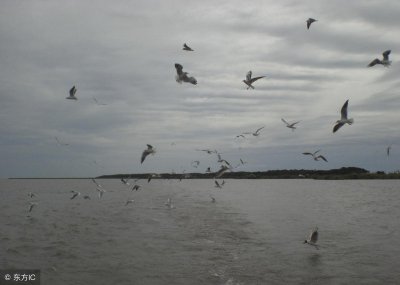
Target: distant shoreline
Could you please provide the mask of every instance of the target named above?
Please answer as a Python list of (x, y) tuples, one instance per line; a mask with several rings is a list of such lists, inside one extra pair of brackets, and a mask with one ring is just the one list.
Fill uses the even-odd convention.
[[(328, 180), (344, 180), (365, 179), (369, 180), (376, 179), (400, 179), (400, 173), (387, 173), (380, 171), (372, 173), (362, 168), (354, 167), (343, 167), (339, 169), (323, 170), (307, 170), (303, 169), (297, 170), (274, 170), (254, 172), (227, 172), (219, 179), (305, 179)], [(123, 178), (142, 179), (147, 179), (150, 177), (154, 179), (212, 179), (215, 177), (215, 173), (162, 173), (158, 174), (154, 173), (143, 173), (141, 174), (121, 174), (103, 175), (95, 177), (97, 179), (119, 179)], [(91, 179), (94, 177), (57, 177), (53, 178), (49, 177), (30, 177), (20, 178), (12, 177), (13, 180), (22, 179)]]

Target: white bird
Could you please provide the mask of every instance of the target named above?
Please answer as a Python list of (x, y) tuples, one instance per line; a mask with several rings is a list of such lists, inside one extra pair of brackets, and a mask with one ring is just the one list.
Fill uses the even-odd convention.
[(336, 122), (336, 124), (333, 129), (333, 133), (334, 133), (346, 123), (350, 125), (353, 124), (354, 120), (353, 118), (348, 119), (348, 101), (350, 100), (347, 100), (342, 107), (341, 112), (341, 119)]
[(170, 209), (171, 209), (175, 208), (173, 204), (172, 203), (172, 199), (170, 198), (168, 198), (166, 203), (164, 204)]
[(321, 150), (318, 150), (313, 153), (307, 152), (305, 152), (301, 153), (304, 155), (311, 155), (315, 161), (319, 161), (319, 159), (321, 159), (325, 161), (326, 162), (328, 162), (326, 158), (322, 155), (318, 155), (317, 157), (317, 153)]
[(96, 188), (96, 189), (98, 192), (99, 198), (102, 198), (103, 195), (106, 191), (102, 188)]
[(377, 64), (381, 64), (386, 67), (389, 67), (391, 65), (391, 61), (389, 59), (389, 55), (391, 52), (391, 50), (387, 50), (382, 53), (383, 57), (383, 59), (381, 60), (377, 58), (372, 61), (367, 67), (371, 67), (376, 65)]
[(71, 200), (74, 199), (82, 193), (72, 190), (71, 192), (73, 193), (72, 197), (70, 198)]
[(135, 191), (133, 190), (138, 191), (139, 190), (141, 186), (136, 184), (132, 187), (131, 191)]
[(175, 63), (175, 67), (177, 72), (176, 79), (176, 80), (178, 83), (187, 82), (195, 85), (197, 84), (197, 80), (193, 77), (188, 77), (188, 73), (187, 72), (183, 72), (183, 67), (181, 64)]
[(65, 98), (68, 99), (73, 100), (77, 100), (77, 97), (75, 95), (77, 90), (75, 86), (74, 86), (70, 89), (69, 94), (69, 96)]
[(252, 134), (254, 136), (259, 136), (260, 132), (264, 127), (265, 126), (262, 127), (258, 129), (254, 132), (253, 133), (251, 132), (246, 132), (242, 134)]
[(195, 51), (193, 49), (189, 47), (185, 42), (183, 45), (183, 50), (188, 51)]
[(299, 123), (300, 121), (295, 122), (291, 123), (287, 122), (284, 118), (281, 118), (282, 122), (286, 124), (286, 127), (292, 129), (293, 132), (296, 128), (295, 125)]
[(28, 212), (31, 212), (33, 209), (37, 204), (36, 202), (30, 202), (30, 206), (29, 207)]
[(319, 234), (318, 233), (318, 229), (316, 226), (311, 232), (309, 238), (309, 239), (304, 241), (304, 244), (308, 244), (315, 247), (317, 249), (319, 249), (318, 245), (315, 243), (317, 243)]
[(249, 71), (246, 76), (246, 79), (242, 81), (248, 86), (247, 89), (251, 88), (254, 89), (255, 89), (253, 85), (251, 84), (253, 83), (259, 79), (263, 78), (266, 76), (261, 76), (252, 78), (252, 71)]
[(147, 144), (147, 149), (144, 150), (141, 157), (141, 163), (143, 163), (146, 157), (150, 154), (154, 155), (155, 152), (156, 154), (156, 150), (151, 145)]
[(307, 25), (307, 29), (309, 29), (312, 23), (318, 21), (312, 18), (310, 18), (306, 21)]
[(125, 206), (127, 206), (129, 204), (134, 202), (134, 201), (132, 198), (131, 200), (127, 200)]
[(222, 187), (217, 180), (214, 180), (215, 184), (215, 188), (217, 188), (222, 189)]
[(130, 185), (128, 181), (130, 180), (128, 179), (121, 178), (120, 181), (124, 184), (128, 186)]
[(229, 170), (229, 167), (225, 165), (221, 165), (221, 167), (217, 173), (216, 172), (215, 178), (220, 178), (225, 172)]

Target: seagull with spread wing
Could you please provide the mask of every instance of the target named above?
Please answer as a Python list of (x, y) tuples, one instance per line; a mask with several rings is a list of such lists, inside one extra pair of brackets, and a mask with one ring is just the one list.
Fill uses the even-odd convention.
[(381, 64), (386, 67), (389, 67), (391, 65), (391, 61), (389, 59), (389, 55), (391, 52), (391, 50), (387, 50), (382, 53), (383, 57), (383, 59), (381, 60), (377, 58), (375, 59), (370, 63), (369, 63), (367, 67), (371, 67), (376, 65), (377, 64)]
[(336, 122), (336, 124), (333, 129), (333, 133), (334, 133), (340, 129), (343, 125), (347, 123), (348, 124), (350, 125), (353, 124), (354, 120), (353, 118), (348, 119), (348, 101), (350, 100), (347, 100), (344, 104), (341, 109), (341, 119)]
[(188, 51), (195, 51), (193, 49), (189, 47), (185, 42), (183, 45), (183, 50)]
[(141, 157), (141, 163), (143, 163), (146, 157), (150, 154), (154, 155), (155, 152), (156, 154), (156, 150), (151, 145), (147, 144), (147, 149), (144, 150)]
[(318, 227), (315, 227), (311, 232), (309, 238), (309, 239), (304, 241), (304, 244), (308, 244), (315, 247), (317, 249), (319, 249), (318, 245), (315, 243), (317, 243), (319, 234), (318, 233)]
[(183, 72), (183, 67), (181, 64), (175, 63), (175, 66), (177, 74), (175, 78), (176, 78), (176, 81), (181, 84), (183, 82), (187, 82), (192, 84), (195, 85), (197, 84), (197, 80), (193, 77), (189, 77), (187, 72)]
[(296, 128), (295, 125), (299, 123), (300, 121), (295, 122), (291, 123), (287, 122), (284, 118), (281, 118), (282, 122), (286, 124), (286, 127), (292, 129), (293, 132)]
[(248, 86), (247, 89), (252, 88), (250, 89), (255, 89), (253, 85), (252, 84), (259, 79), (266, 77), (264, 76), (260, 76), (252, 78), (252, 71), (248, 71), (247, 75), (246, 73), (246, 79), (242, 81)]
[(68, 99), (73, 100), (77, 100), (77, 97), (75, 95), (77, 90), (75, 86), (74, 86), (70, 89), (69, 94), (69, 96), (65, 98)]
[(328, 162), (326, 158), (322, 155), (318, 155), (317, 157), (317, 154), (321, 151), (319, 150), (315, 151), (314, 153), (306, 152), (301, 153), (304, 155), (311, 155), (315, 161), (319, 161), (319, 159), (321, 159), (325, 161), (326, 162)]
[(309, 29), (312, 23), (318, 21), (316, 19), (310, 18), (306, 21), (307, 25), (307, 29)]
[(260, 135), (260, 131), (264, 128), (266, 127), (264, 126), (260, 128), (258, 128), (255, 132), (251, 133), (253, 132), (246, 132), (242, 134), (250, 134), (257, 137), (258, 136)]

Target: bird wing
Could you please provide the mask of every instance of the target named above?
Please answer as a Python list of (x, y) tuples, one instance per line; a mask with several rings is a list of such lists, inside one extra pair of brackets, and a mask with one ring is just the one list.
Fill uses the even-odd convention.
[(216, 181), (214, 181), (217, 187), (220, 187), (220, 183), (219, 185), (218, 181), (214, 180)]
[(381, 64), (381, 61), (377, 58), (375, 59), (369, 63), (367, 67), (371, 67), (376, 65), (377, 64)]
[(317, 157), (320, 158), (324, 160), (326, 162), (328, 162), (326, 158), (324, 156), (320, 155)]
[(294, 126), (300, 122), (301, 121), (298, 121), (293, 123), (292, 122), (291, 126)]
[(149, 153), (146, 149), (145, 151), (143, 151), (141, 158), (141, 162), (142, 164)]
[(181, 64), (175, 63), (175, 67), (178, 75), (182, 75), (183, 66)]
[(254, 82), (259, 79), (266, 77), (264, 76), (258, 76), (260, 77), (255, 77), (250, 79), (249, 82), (250, 80), (250, 84)]
[(248, 71), (248, 73), (246, 75), (246, 79), (247, 81), (251, 81), (252, 71)]
[(289, 123), (283, 118), (281, 118), (282, 122), (283, 122), (287, 125), (289, 125)]
[(70, 90), (69, 92), (70, 96), (74, 96), (76, 92), (76, 88), (74, 85)]
[(147, 143), (148, 150), (152, 150), (153, 148), (153, 146), (148, 144)]
[(348, 101), (350, 100), (347, 100), (344, 104), (341, 109), (341, 119), (347, 119), (347, 115)]
[(309, 155), (313, 156), (313, 154), (309, 152), (304, 152), (301, 154), (305, 155)]
[(318, 241), (318, 233), (317, 229), (314, 229), (310, 235), (310, 242), (315, 243)]
[(345, 124), (343, 123), (338, 123), (334, 126), (333, 130), (333, 134), (334, 133)]
[(260, 130), (264, 128), (264, 126), (262, 127), (258, 129), (257, 129), (255, 133), (258, 133)]
[(391, 50), (386, 50), (386, 51), (382, 53), (384, 60), (388, 61), (389, 59), (389, 55), (391, 52)]
[(190, 83), (194, 85), (198, 84), (197, 83), (197, 80), (193, 77), (186, 77), (186, 80), (183, 80)]

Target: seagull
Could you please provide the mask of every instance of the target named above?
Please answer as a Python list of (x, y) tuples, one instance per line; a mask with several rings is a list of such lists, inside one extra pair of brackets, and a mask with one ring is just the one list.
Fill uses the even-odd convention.
[(386, 150), (387, 156), (389, 157), (391, 149), (391, 147), (393, 146), (389, 145)]
[(293, 132), (296, 128), (295, 125), (299, 123), (300, 121), (295, 122), (293, 123), (289, 123), (283, 118), (281, 118), (282, 122), (286, 124), (286, 127), (292, 129)]
[(106, 191), (104, 189), (100, 188), (96, 188), (96, 189), (99, 193), (98, 192), (99, 198), (102, 198), (103, 195)]
[(301, 153), (304, 155), (311, 155), (315, 161), (319, 161), (319, 159), (321, 159), (325, 161), (326, 162), (328, 162), (326, 158), (324, 156), (320, 155), (317, 156), (317, 153), (321, 150), (318, 150), (313, 153), (307, 152), (305, 152)]
[(260, 132), (259, 134), (260, 130), (261, 130), (265, 127), (264, 126), (258, 129), (253, 133), (249, 132), (243, 133), (244, 134), (252, 134), (254, 136), (259, 136)]
[(134, 201), (132, 198), (131, 200), (127, 200), (125, 206), (127, 206), (129, 204), (134, 202)]
[(65, 98), (68, 99), (73, 100), (77, 100), (77, 96), (76, 98), (75, 94), (77, 90), (75, 86), (74, 86), (70, 89), (69, 94), (71, 94), (67, 97)]
[(222, 187), (225, 183), (225, 180), (223, 180), (221, 184)]
[(36, 202), (30, 202), (30, 204), (28, 212), (31, 212), (33, 209), (37, 204)]
[(183, 72), (183, 67), (181, 64), (175, 63), (175, 67), (177, 72), (176, 79), (176, 80), (178, 83), (187, 82), (195, 85), (197, 84), (197, 80), (193, 77), (188, 77), (188, 73), (187, 72)]
[(221, 167), (217, 173), (216, 174), (215, 178), (219, 178), (220, 177), (228, 170), (230, 170), (228, 169), (230, 168), (225, 165), (221, 165)]
[(309, 238), (309, 239), (304, 241), (304, 244), (308, 244), (315, 247), (317, 249), (319, 249), (318, 245), (316, 244), (318, 240), (318, 229), (316, 226), (311, 232)]
[(71, 198), (70, 197), (71, 200), (75, 198), (81, 194), (82, 193), (73, 190), (71, 191), (73, 194)]
[(248, 162), (246, 162), (241, 159), (240, 158), (240, 163), (243, 165), (247, 163)]
[(371, 67), (376, 65), (377, 64), (381, 64), (386, 67), (389, 67), (391, 65), (391, 61), (389, 59), (389, 55), (391, 52), (391, 50), (387, 50), (382, 53), (383, 57), (383, 59), (381, 60), (377, 58), (372, 61), (367, 67)]
[(318, 20), (311, 18), (310, 18), (306, 21), (307, 25), (307, 29), (309, 29), (312, 23)]
[(131, 191), (135, 191), (133, 190), (138, 191), (139, 190), (141, 186), (136, 184), (132, 187)]
[(221, 186), (217, 180), (214, 180), (215, 184), (215, 187), (221, 189), (222, 189), (222, 184)]
[(143, 163), (146, 157), (150, 154), (154, 155), (155, 152), (156, 154), (156, 150), (151, 145), (147, 144), (147, 149), (143, 151), (141, 158), (141, 163)]
[(101, 188), (103, 186), (97, 182), (94, 178), (92, 178), (92, 182), (95, 183), (97, 187)]
[(217, 153), (217, 151), (215, 150), (206, 149), (200, 150), (201, 149), (196, 149), (196, 151), (203, 151), (207, 153), (208, 154)]
[(175, 208), (173, 204), (172, 203), (172, 199), (170, 198), (168, 198), (166, 203), (164, 204), (170, 209), (171, 209)]
[(125, 180), (126, 179), (122, 178), (119, 180), (124, 184), (128, 186), (130, 185), (128, 181), (129, 181), (129, 179)]
[(149, 175), (148, 179), (147, 180), (148, 183), (152, 180), (153, 176), (154, 175)]
[(349, 119), (347, 117), (348, 101), (350, 100), (347, 100), (342, 107), (341, 112), (341, 119), (336, 122), (336, 124), (333, 129), (333, 133), (334, 133), (346, 123), (350, 125), (353, 124), (354, 120), (353, 118)]
[(107, 104), (103, 103), (100, 103), (94, 96), (93, 99), (97, 105), (104, 106), (108, 105)]
[(218, 155), (218, 161), (216, 162), (220, 163), (224, 163), (229, 167), (231, 167), (230, 163), (224, 159), (223, 160), (221, 156), (218, 152), (217, 157)]
[(55, 139), (59, 145), (68, 146), (69, 144), (68, 143), (64, 143), (60, 142), (60, 141), (56, 135)]
[(183, 45), (183, 50), (188, 51), (195, 51), (193, 49), (189, 47), (185, 42)]
[(210, 193), (211, 202), (214, 203), (216, 202), (216, 200)]
[(252, 87), (252, 83), (253, 83), (259, 79), (263, 78), (266, 76), (261, 76), (252, 78), (251, 75), (252, 77), (252, 71), (249, 71), (246, 76), (246, 79), (242, 81), (248, 86), (247, 88), (248, 90), (250, 88), (255, 89), (253, 85)]

